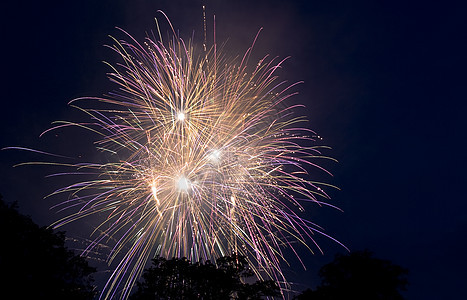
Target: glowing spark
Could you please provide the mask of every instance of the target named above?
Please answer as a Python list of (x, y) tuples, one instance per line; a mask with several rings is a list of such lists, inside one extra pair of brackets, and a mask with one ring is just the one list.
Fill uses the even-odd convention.
[(152, 194), (158, 205), (160, 204), (159, 200), (157, 196), (157, 188), (154, 182), (151, 186), (151, 188)]

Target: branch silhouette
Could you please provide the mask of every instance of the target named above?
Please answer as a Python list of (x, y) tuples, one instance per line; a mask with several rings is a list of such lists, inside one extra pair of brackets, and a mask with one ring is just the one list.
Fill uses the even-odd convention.
[(40, 227), (32, 221), (30, 217), (22, 215), (18, 212), (16, 203), (8, 205), (2, 199), (0, 194), (0, 234), (3, 240), (3, 244), (0, 248), (0, 269), (3, 274), (0, 282), (2, 293), (17, 299), (91, 299), (97, 294), (91, 274), (95, 272), (95, 268), (89, 266), (86, 259), (76, 255), (65, 246), (65, 232), (56, 233), (45, 227)]
[(202, 263), (191, 263), (187, 258), (173, 258), (169, 260), (158, 256), (154, 259), (151, 267), (145, 270), (142, 276), (142, 281), (138, 282), (136, 292), (132, 294), (131, 299), (250, 299), (261, 299), (267, 296), (279, 296), (279, 289), (275, 282), (271, 280), (267, 281), (256, 281), (252, 283), (246, 283), (246, 281), (251, 282), (254, 274), (248, 266), (247, 260), (242, 256), (235, 254), (219, 258), (215, 264), (209, 261)]

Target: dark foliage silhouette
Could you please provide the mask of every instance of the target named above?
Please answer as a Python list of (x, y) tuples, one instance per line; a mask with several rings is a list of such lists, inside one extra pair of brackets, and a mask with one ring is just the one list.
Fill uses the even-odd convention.
[(153, 261), (152, 266), (144, 271), (142, 278), (142, 282), (138, 282), (137, 290), (131, 297), (131, 299), (253, 299), (261, 299), (266, 296), (275, 296), (279, 295), (279, 287), (272, 281), (257, 281), (253, 283), (245, 283), (255, 275), (248, 266), (246, 259), (244, 257), (233, 254), (233, 255), (219, 258), (215, 265), (209, 261), (202, 263), (191, 263), (187, 258), (174, 258), (167, 260), (161, 257), (156, 257)]
[(2, 274), (0, 284), (3, 295), (9, 295), (14, 299), (92, 299), (96, 293), (95, 289), (92, 284), (93, 280), (91, 274), (95, 271), (84, 258), (76, 255), (65, 247), (65, 236), (63, 232), (55, 233), (50, 229), (36, 225), (29, 217), (19, 214), (16, 204), (8, 205), (0, 197), (0, 232), (2, 240), (0, 251), (0, 269)]
[(348, 255), (336, 255), (334, 261), (326, 265), (321, 268), (319, 274), (322, 280), (321, 285), (315, 290), (308, 289), (295, 298), (296, 300), (314, 299), (318, 300), (329, 299), (346, 299), (373, 300), (382, 299), (386, 300), (399, 299), (404, 299), (400, 292), (406, 290), (408, 284), (407, 277), (408, 271), (405, 269), (387, 260), (378, 259), (373, 257), (372, 253), (368, 251), (361, 251), (352, 253)]

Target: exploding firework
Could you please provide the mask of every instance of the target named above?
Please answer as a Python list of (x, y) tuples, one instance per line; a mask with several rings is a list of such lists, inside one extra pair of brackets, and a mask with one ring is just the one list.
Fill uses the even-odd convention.
[(109, 77), (119, 88), (106, 97), (74, 99), (70, 104), (90, 116), (88, 122), (61, 122), (49, 130), (76, 125), (99, 135), (96, 147), (106, 159), (105, 163), (79, 163), (66, 165), (76, 170), (68, 173), (84, 173), (89, 180), (79, 181), (55, 191), (53, 195), (69, 195), (66, 201), (60, 202), (55, 208), (70, 212), (54, 224), (55, 228), (91, 215), (101, 218), (83, 255), (88, 255), (101, 244), (112, 244), (108, 262), (115, 267), (102, 293), (103, 298), (118, 296), (125, 299), (149, 260), (155, 254), (167, 257), (186, 257), (194, 261), (212, 259), (235, 252), (246, 257), (259, 278), (276, 280), (285, 290), (288, 283), (281, 270), (285, 249), (294, 249), (301, 244), (312, 251), (311, 244), (320, 249), (312, 237), (317, 233), (324, 234), (318, 226), (300, 217), (303, 200), (326, 204), (320, 200), (329, 198), (322, 188), (328, 185), (310, 180), (309, 167), (321, 168), (313, 162), (321, 157), (319, 146), (310, 146), (316, 138), (315, 134), (303, 126), (305, 119), (296, 115), (297, 107), (287, 105), (285, 100), (295, 94), (291, 86), (278, 79), (275, 72), (284, 63), (268, 56), (249, 66), (250, 47), (241, 59), (230, 60), (222, 56), (215, 45), (211, 49), (197, 50), (191, 41), (186, 42), (174, 33), (169, 40), (148, 38), (141, 44), (122, 30), (128, 41), (114, 39), (110, 48), (120, 56), (121, 62), (113, 67)]

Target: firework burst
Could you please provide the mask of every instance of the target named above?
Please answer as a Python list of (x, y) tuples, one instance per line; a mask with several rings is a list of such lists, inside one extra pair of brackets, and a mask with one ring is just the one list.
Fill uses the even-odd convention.
[(318, 146), (308, 147), (314, 139), (314, 132), (303, 127), (304, 118), (296, 115), (296, 107), (286, 105), (285, 100), (295, 94), (289, 85), (277, 78), (276, 71), (284, 62), (265, 57), (251, 67), (249, 63), (251, 47), (239, 61), (225, 59), (214, 46), (209, 50), (197, 51), (191, 41), (186, 42), (175, 34), (168, 40), (148, 38), (141, 44), (122, 30), (128, 41), (115, 39), (112, 48), (122, 60), (113, 67), (109, 77), (119, 88), (106, 97), (74, 99), (71, 105), (87, 114), (92, 121), (84, 123), (60, 122), (49, 130), (71, 126), (84, 128), (101, 136), (95, 144), (98, 150), (107, 153), (107, 162), (68, 164), (77, 173), (87, 173), (89, 180), (77, 182), (55, 191), (54, 195), (69, 194), (68, 198), (54, 208), (70, 212), (52, 226), (57, 227), (91, 215), (102, 217), (93, 234), (93, 240), (82, 255), (88, 255), (100, 244), (113, 244), (108, 260), (115, 268), (102, 293), (103, 298), (118, 296), (125, 299), (150, 258), (156, 253), (165, 257), (186, 257), (194, 261), (212, 259), (235, 252), (245, 256), (259, 278), (270, 278), (282, 284), (281, 289), (287, 289), (287, 281), (281, 270), (285, 249), (294, 249), (299, 243), (311, 250), (314, 233), (323, 233), (319, 227), (299, 216), (302, 201), (311, 201), (322, 204), (328, 197), (322, 188), (327, 184), (310, 181), (309, 167), (321, 168), (313, 162), (322, 156)]

